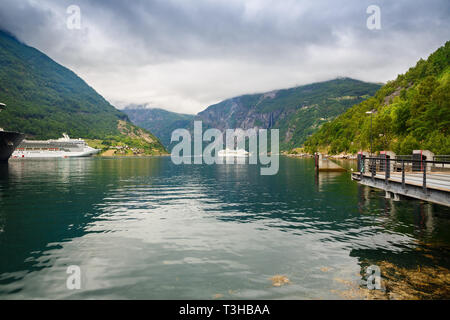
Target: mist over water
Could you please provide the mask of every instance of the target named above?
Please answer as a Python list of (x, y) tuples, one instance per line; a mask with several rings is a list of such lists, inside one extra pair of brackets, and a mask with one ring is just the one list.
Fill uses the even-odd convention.
[[(365, 276), (365, 267), (383, 260), (402, 267), (433, 266), (450, 267), (450, 233), (450, 212), (448, 208), (414, 200), (396, 202), (384, 198), (384, 193), (351, 182), (349, 173), (315, 173), (313, 160), (281, 157), (278, 175), (260, 176), (260, 166), (241, 164), (205, 165), (174, 165), (169, 157), (108, 159), (104, 158), (33, 161), (12, 161), (0, 168), (0, 299), (47, 298), (202, 299), (341, 299), (339, 292), (348, 290), (347, 282), (358, 283)], [(67, 268), (70, 264), (81, 267), (82, 281), (80, 290), (67, 290)], [(276, 288), (270, 279), (276, 275), (285, 275), (290, 283)]]

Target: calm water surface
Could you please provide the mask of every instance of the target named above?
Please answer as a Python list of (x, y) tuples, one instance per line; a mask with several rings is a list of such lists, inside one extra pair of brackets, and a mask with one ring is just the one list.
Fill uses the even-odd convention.
[[(313, 160), (281, 157), (279, 174), (272, 176), (260, 176), (257, 165), (173, 165), (169, 157), (108, 159), (104, 158), (36, 161), (13, 161), (0, 168), (0, 299), (44, 298), (207, 299), (222, 297), (228, 299), (340, 299), (339, 290), (347, 290), (345, 281), (358, 282), (363, 278), (367, 266), (382, 259), (403, 266), (439, 265), (448, 268), (450, 264), (449, 245), (450, 212), (448, 208), (414, 200), (396, 202), (384, 198), (384, 193), (352, 183), (348, 173), (314, 175)], [(67, 269), (69, 265), (80, 265), (83, 285), (79, 291), (66, 289)], [(291, 284), (280, 287), (272, 287), (271, 277), (279, 274), (288, 277)], [(420, 248), (434, 248), (425, 255)]]

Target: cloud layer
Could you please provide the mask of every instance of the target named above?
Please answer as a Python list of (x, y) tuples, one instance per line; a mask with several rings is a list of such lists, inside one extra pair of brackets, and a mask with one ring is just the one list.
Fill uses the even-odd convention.
[[(367, 1), (331, 0), (317, 1), (213, 0), (184, 0), (124, 1), (120, 0), (98, 1), (78, 0), (65, 1), (3, 0), (0, 15), (0, 28), (10, 31), (27, 44), (37, 48), (74, 71), (117, 107), (122, 107), (130, 103), (145, 104), (183, 113), (196, 113), (213, 103), (240, 94), (266, 91), (345, 76), (376, 82), (387, 81), (404, 72), (420, 58), (425, 58), (450, 38), (450, 2), (443, 0), (420, 1), (412, 0)], [(367, 6), (377, 4), (381, 10), (381, 30), (369, 30), (366, 26)], [(67, 29), (67, 8), (74, 3), (81, 8), (81, 29)]]

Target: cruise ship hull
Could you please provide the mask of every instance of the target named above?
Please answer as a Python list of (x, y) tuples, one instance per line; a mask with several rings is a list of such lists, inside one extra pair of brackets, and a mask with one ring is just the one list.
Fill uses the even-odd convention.
[(101, 150), (90, 147), (83, 139), (71, 139), (68, 135), (64, 133), (63, 138), (46, 140), (23, 140), (12, 154), (11, 159), (36, 158), (61, 158), (84, 157), (89, 157), (99, 152)]
[(98, 151), (94, 149), (95, 150), (90, 150), (78, 152), (53, 151), (49, 152), (35, 151), (20, 151), (16, 150), (13, 154), (12, 159), (22, 158), (43, 158), (41, 159), (48, 158), (69, 158), (88, 157), (92, 156), (98, 153)]
[(19, 144), (23, 141), (25, 135), (17, 132), (4, 131), (0, 131), (0, 162), (7, 162), (11, 155)]

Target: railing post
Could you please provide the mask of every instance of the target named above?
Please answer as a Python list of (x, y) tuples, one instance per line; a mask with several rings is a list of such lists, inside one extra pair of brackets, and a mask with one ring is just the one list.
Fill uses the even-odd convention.
[(405, 167), (404, 160), (402, 160), (402, 188), (405, 189)]
[(425, 193), (427, 189), (426, 182), (426, 164), (423, 168), (423, 189)]
[(390, 176), (390, 159), (388, 158), (386, 158), (385, 163), (386, 168), (385, 169), (385, 183), (387, 186)]
[(358, 155), (358, 171), (360, 174), (360, 175), (364, 174), (365, 170), (365, 163), (363, 155), (359, 154), (361, 155)]
[(374, 179), (376, 170), (375, 165), (376, 167), (376, 163), (374, 158), (371, 158), (371, 176), (373, 181)]

